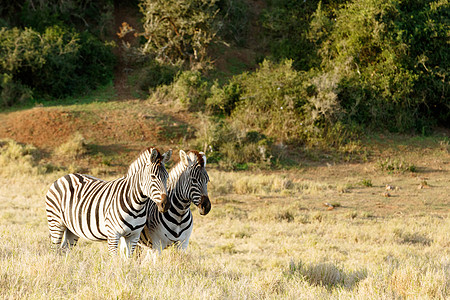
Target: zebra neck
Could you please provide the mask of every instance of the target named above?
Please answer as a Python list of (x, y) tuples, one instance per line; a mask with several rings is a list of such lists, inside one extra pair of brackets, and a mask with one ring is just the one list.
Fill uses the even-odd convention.
[(171, 202), (171, 208), (172, 212), (176, 211), (177, 215), (184, 215), (190, 210), (190, 206), (191, 200), (183, 193), (183, 189), (180, 189), (180, 184), (177, 184), (175, 188), (169, 191), (169, 198)]
[(189, 189), (186, 185), (188, 173), (186, 172), (188, 167), (183, 162), (179, 162), (178, 164), (173, 167), (169, 173), (168, 186), (168, 192), (169, 198), (171, 202), (171, 208), (170, 210), (172, 213), (181, 217), (186, 215), (190, 210), (190, 206), (191, 200), (188, 195)]
[(145, 195), (143, 193), (140, 186), (140, 177), (138, 173), (130, 176), (126, 176), (123, 180), (124, 180), (124, 186), (126, 187), (124, 190), (123, 197), (130, 206), (137, 210), (143, 209), (147, 202), (149, 198)]
[(180, 161), (171, 169), (169, 173), (169, 177), (167, 183), (167, 187), (168, 191), (175, 189), (176, 185), (177, 185), (179, 180), (182, 175), (186, 170), (188, 166), (187, 166), (183, 163)]

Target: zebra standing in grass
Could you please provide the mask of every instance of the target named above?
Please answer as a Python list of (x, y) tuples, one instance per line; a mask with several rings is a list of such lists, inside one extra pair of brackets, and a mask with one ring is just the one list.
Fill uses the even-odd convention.
[(163, 213), (158, 212), (153, 202), (148, 202), (147, 221), (145, 226), (141, 233), (139, 244), (140, 246), (152, 248), (160, 252), (168, 246), (177, 243), (183, 250), (188, 247), (189, 240), (193, 227), (193, 220), (190, 205), (192, 201), (199, 209), (200, 215), (207, 215), (211, 208), (211, 204), (208, 196), (207, 185), (209, 178), (205, 168), (206, 164), (206, 157), (203, 152), (191, 151), (187, 154), (180, 149), (180, 162), (170, 170), (168, 182), (168, 195), (171, 207), (167, 212)]
[[(171, 157), (171, 150), (161, 155), (157, 148), (148, 148), (142, 152), (138, 158), (130, 165), (126, 176), (110, 181), (104, 181), (87, 175), (75, 174), (65, 175), (53, 183), (46, 195), (46, 208), (51, 242), (63, 248), (67, 248), (75, 245), (79, 237), (95, 241), (102, 240), (107, 240), (110, 253), (117, 253), (119, 240), (125, 243), (126, 256), (131, 255), (139, 239), (140, 233), (146, 222), (146, 206), (147, 202), (155, 203), (159, 211), (164, 212), (169, 209), (170, 203), (167, 199), (167, 190), (166, 185), (168, 177), (168, 173), (164, 165)], [(152, 201), (148, 201), (151, 197)]]

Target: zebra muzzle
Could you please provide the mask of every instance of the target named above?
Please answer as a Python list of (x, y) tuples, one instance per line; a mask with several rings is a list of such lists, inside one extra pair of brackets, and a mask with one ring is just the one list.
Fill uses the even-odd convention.
[(208, 214), (211, 208), (211, 203), (208, 196), (202, 195), (201, 198), (200, 202), (198, 206), (200, 215), (204, 215)]
[(158, 211), (162, 213), (163, 213), (167, 212), (170, 208), (171, 205), (170, 202), (169, 202), (166, 194), (162, 194), (161, 197), (161, 202), (157, 203)]

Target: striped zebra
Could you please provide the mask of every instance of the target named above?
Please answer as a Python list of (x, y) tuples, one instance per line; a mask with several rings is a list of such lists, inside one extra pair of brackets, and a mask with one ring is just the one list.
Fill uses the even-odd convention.
[(203, 152), (191, 151), (187, 154), (180, 149), (180, 162), (173, 167), (169, 173), (168, 186), (168, 196), (171, 203), (171, 207), (167, 212), (163, 213), (158, 212), (153, 202), (148, 202), (147, 221), (145, 226), (141, 233), (139, 245), (143, 247), (148, 247), (160, 252), (168, 246), (178, 242), (178, 246), (185, 250), (188, 246), (189, 240), (193, 227), (193, 220), (190, 205), (192, 201), (198, 207), (200, 215), (207, 215), (211, 208), (211, 204), (208, 196), (207, 185), (209, 181), (209, 177), (205, 168), (206, 164), (206, 157)]
[(131, 256), (139, 239), (140, 233), (146, 222), (146, 205), (148, 201), (156, 204), (158, 211), (165, 212), (171, 207), (167, 197), (167, 185), (168, 173), (164, 165), (171, 158), (172, 150), (162, 154), (155, 148), (147, 148), (139, 156), (129, 167), (126, 176), (110, 181), (104, 181), (88, 175), (74, 174), (65, 175), (54, 182), (46, 194), (46, 209), (51, 242), (64, 249), (74, 246), (80, 237), (94, 241), (107, 240), (109, 252), (113, 254), (117, 253), (119, 240), (125, 243), (126, 256)]

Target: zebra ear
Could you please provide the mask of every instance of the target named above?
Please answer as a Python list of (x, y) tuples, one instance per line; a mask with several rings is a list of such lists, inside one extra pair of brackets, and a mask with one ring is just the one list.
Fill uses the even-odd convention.
[(156, 163), (158, 158), (159, 154), (158, 150), (155, 148), (151, 148), (151, 152), (150, 161), (152, 163)]
[(192, 162), (188, 155), (182, 150), (180, 150), (180, 159), (183, 163), (184, 164), (187, 166), (191, 166), (192, 164)]
[(162, 163), (165, 164), (170, 160), (172, 153), (172, 149), (168, 150), (170, 151), (165, 152), (162, 156), (163, 156)]
[(200, 152), (198, 153), (202, 156), (204, 164), (203, 167), (204, 169), (206, 166), (207, 159), (205, 153), (204, 152)]

